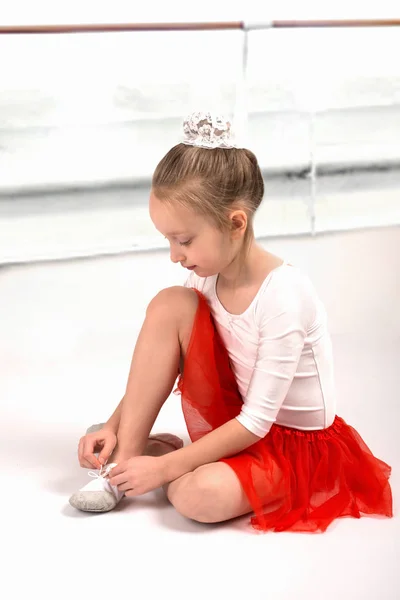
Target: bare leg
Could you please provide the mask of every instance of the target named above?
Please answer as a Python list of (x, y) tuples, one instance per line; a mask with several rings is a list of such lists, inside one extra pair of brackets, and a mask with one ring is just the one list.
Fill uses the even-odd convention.
[[(107, 463), (120, 462), (134, 456), (142, 455), (146, 449), (150, 432), (165, 401), (170, 394), (187, 350), (198, 304), (198, 298), (194, 291), (181, 287), (173, 287), (161, 291), (150, 303), (134, 352), (125, 395), (122, 404), (120, 421), (117, 433), (118, 444)], [(164, 445), (164, 451), (160, 444), (152, 444), (151, 452), (163, 452), (169, 447)]]

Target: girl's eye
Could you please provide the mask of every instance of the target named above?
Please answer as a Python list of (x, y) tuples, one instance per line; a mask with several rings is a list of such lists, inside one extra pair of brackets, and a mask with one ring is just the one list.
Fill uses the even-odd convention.
[[(184, 246), (189, 246), (192, 242), (192, 240), (189, 240), (185, 242), (179, 242), (178, 241), (179, 245)], [(164, 239), (168, 239), (165, 235), (164, 238)]]

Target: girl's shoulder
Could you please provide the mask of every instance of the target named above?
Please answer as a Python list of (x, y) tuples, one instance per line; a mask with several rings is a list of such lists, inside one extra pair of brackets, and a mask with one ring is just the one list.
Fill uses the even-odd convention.
[(268, 289), (281, 289), (287, 292), (296, 290), (305, 294), (314, 294), (315, 290), (314, 286), (308, 274), (304, 270), (297, 266), (285, 261), (283, 264), (271, 271), (264, 282), (266, 291)]
[(285, 262), (284, 264), (271, 271), (261, 286), (256, 309), (256, 316), (260, 319), (268, 315), (273, 311), (283, 311), (304, 316), (307, 320), (311, 315), (315, 315), (316, 308), (320, 301), (316, 290), (308, 274), (300, 268), (294, 265)]

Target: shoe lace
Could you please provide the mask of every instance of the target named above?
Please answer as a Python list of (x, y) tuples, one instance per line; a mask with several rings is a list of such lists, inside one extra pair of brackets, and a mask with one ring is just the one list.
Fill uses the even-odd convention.
[[(111, 467), (106, 465), (102, 465), (99, 471), (89, 471), (88, 474), (90, 477), (97, 478), (105, 478), (111, 469)], [(104, 468), (104, 472), (103, 470)]]

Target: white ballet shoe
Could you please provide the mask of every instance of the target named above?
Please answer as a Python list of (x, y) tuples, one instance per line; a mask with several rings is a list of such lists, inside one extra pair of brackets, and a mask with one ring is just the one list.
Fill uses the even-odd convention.
[(89, 471), (89, 476), (94, 477), (94, 479), (70, 497), (69, 502), (74, 508), (87, 512), (106, 512), (112, 510), (124, 496), (124, 492), (119, 491), (117, 487), (111, 485), (105, 477), (112, 468), (116, 466), (116, 463), (112, 463), (96, 471)]

